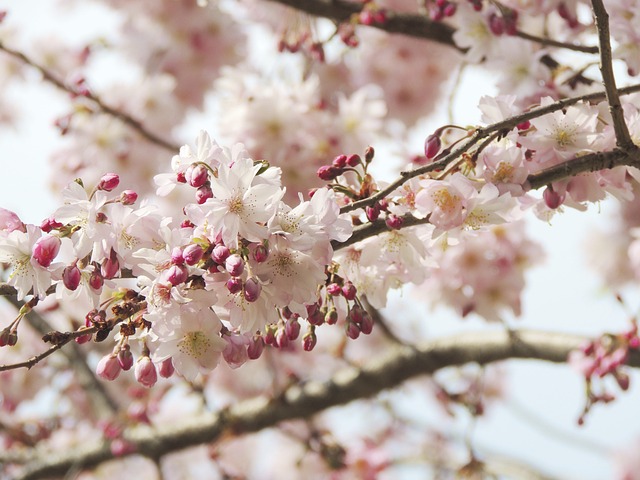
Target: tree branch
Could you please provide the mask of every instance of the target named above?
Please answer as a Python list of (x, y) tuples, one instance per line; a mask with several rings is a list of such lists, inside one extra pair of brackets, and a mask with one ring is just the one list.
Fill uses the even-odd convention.
[[(90, 92), (88, 92), (82, 96), (91, 101), (104, 113), (116, 118), (134, 130), (147, 140), (169, 151), (176, 152), (179, 150), (179, 146), (173, 144), (156, 135), (152, 132), (146, 129), (142, 123), (129, 115), (106, 104), (96, 95)], [(67, 85), (46, 68), (21, 52), (10, 48), (0, 42), (0, 50), (17, 59), (23, 63), (39, 71), (43, 77), (44, 80), (59, 89), (73, 95), (78, 95), (78, 91)]]
[[(396, 387), (408, 379), (421, 375), (430, 374), (442, 368), (474, 362), (482, 365), (509, 359), (533, 359), (559, 363), (566, 362), (569, 352), (580, 347), (588, 338), (581, 336), (551, 332), (531, 331), (511, 332), (498, 331), (494, 332), (471, 332), (428, 342), (416, 348), (395, 346), (362, 368), (347, 368), (337, 373), (329, 382), (311, 381), (290, 386), (277, 398), (258, 397), (235, 404), (219, 412), (200, 416), (182, 424), (125, 431), (125, 439), (135, 445), (136, 453), (152, 458), (189, 447), (218, 440), (225, 434), (240, 434), (254, 432), (277, 425), (281, 421), (310, 417), (328, 408), (375, 395), (383, 390)], [(18, 479), (31, 480), (54, 475), (61, 475), (73, 467), (89, 468), (114, 457), (108, 444), (104, 442), (62, 453), (37, 451), (37, 457), (25, 467)], [(627, 364), (640, 368), (640, 354), (632, 352)]]
[(599, 38), (600, 64), (600, 68), (607, 97), (610, 112), (612, 116), (617, 146), (624, 151), (629, 151), (637, 148), (631, 139), (624, 117), (624, 113), (620, 101), (612, 65), (612, 56), (610, 40), (609, 21), (609, 16), (603, 4), (602, 0), (592, 0), (593, 10)]
[[(79, 347), (75, 342), (69, 341), (69, 347), (61, 350), (62, 353), (68, 361), (68, 366), (74, 370), (76, 374), (76, 379), (79, 385), (91, 400), (91, 405), (99, 419), (115, 414), (118, 409), (118, 405), (105, 389), (103, 384), (96, 377), (94, 373), (88, 365), (84, 356)], [(55, 330), (37, 311), (31, 310), (25, 317), (31, 327), (43, 336)], [(19, 310), (22, 305), (14, 296), (9, 296), (7, 299), (13, 306)]]
[[(376, 202), (385, 198), (410, 179), (435, 170), (442, 170), (481, 140), (496, 132), (502, 132), (506, 133), (522, 122), (564, 109), (581, 101), (594, 101), (606, 98), (606, 92), (602, 91), (580, 96), (563, 99), (549, 105), (537, 107), (499, 122), (483, 127), (478, 128), (468, 140), (464, 142), (458, 147), (433, 163), (408, 171), (400, 172), (400, 176), (386, 187), (369, 197), (341, 207), (340, 213), (344, 213), (375, 204)], [(616, 90), (619, 95), (626, 95), (640, 91), (640, 84), (627, 87)], [(614, 157), (618, 156), (612, 152), (605, 152), (592, 155), (604, 155), (608, 162), (612, 160), (607, 155)], [(531, 188), (535, 189), (544, 186), (535, 180), (535, 176), (532, 176)], [(578, 173), (585, 171), (594, 171), (598, 169), (589, 170), (582, 166)], [(614, 168), (606, 166), (602, 168)], [(631, 165), (636, 163), (631, 161)]]
[(618, 149), (606, 152), (597, 152), (573, 158), (555, 166), (546, 169), (538, 173), (529, 176), (527, 182), (531, 189), (538, 189), (556, 181), (575, 176), (581, 173), (590, 172), (613, 168), (620, 165), (640, 166), (640, 160), (637, 156)]

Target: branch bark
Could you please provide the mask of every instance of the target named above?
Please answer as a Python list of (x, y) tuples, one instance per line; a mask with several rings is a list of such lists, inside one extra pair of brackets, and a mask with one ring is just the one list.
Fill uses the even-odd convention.
[[(552, 332), (530, 331), (511, 332), (499, 331), (495, 332), (472, 332), (431, 341), (415, 348), (397, 345), (361, 368), (349, 368), (339, 372), (328, 382), (311, 381), (290, 386), (277, 398), (258, 397), (235, 404), (219, 412), (204, 415), (180, 424), (134, 430), (125, 432), (125, 439), (134, 445), (137, 453), (150, 458), (157, 458), (168, 453), (197, 445), (216, 441), (226, 434), (236, 435), (258, 431), (276, 425), (282, 421), (310, 417), (330, 407), (373, 396), (383, 390), (393, 388), (415, 376), (431, 374), (442, 368), (474, 362), (482, 365), (509, 359), (532, 359), (558, 363), (565, 362), (569, 353), (587, 341), (586, 337)], [(29, 480), (63, 474), (72, 468), (89, 468), (114, 457), (107, 442), (63, 453), (36, 451), (32, 461), (27, 464), (18, 479)], [(640, 368), (640, 354), (632, 354), (627, 363)]]

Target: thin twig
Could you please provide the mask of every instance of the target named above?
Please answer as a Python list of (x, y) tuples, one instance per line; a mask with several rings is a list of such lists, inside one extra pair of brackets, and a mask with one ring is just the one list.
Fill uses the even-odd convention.
[(547, 38), (540, 37), (521, 31), (517, 31), (516, 36), (520, 38), (540, 44), (544, 46), (549, 46), (566, 49), (574, 51), (592, 54), (598, 54), (598, 46), (586, 46), (563, 42)]
[[(103, 112), (119, 120), (137, 132), (143, 137), (149, 141), (169, 151), (176, 152), (179, 150), (179, 146), (171, 143), (158, 136), (144, 127), (142, 123), (129, 115), (106, 104), (95, 94), (89, 92), (81, 96), (90, 100)], [(44, 80), (61, 90), (74, 95), (78, 95), (78, 92), (72, 87), (66, 84), (46, 68), (21, 52), (10, 48), (0, 42), (0, 50), (17, 59), (40, 72)]]
[[(354, 228), (352, 235), (346, 240), (342, 242), (334, 241), (331, 242), (332, 246), (335, 251), (345, 248), (365, 239), (379, 234), (386, 231), (389, 232), (393, 231), (386, 224), (385, 219), (379, 219), (373, 222), (364, 224)], [(402, 229), (414, 226), (429, 223), (429, 217), (419, 219), (410, 214), (402, 216)]]
[[(22, 368), (30, 369), (38, 363), (58, 350), (76, 338), (89, 334), (93, 334), (99, 330), (94, 326), (78, 331), (61, 333), (55, 332), (59, 334), (59, 341), (47, 350), (28, 359), (22, 362), (0, 365), (0, 372)], [(3, 347), (7, 349), (11, 347)]]
[(631, 139), (624, 117), (624, 113), (620, 101), (612, 65), (612, 55), (610, 42), (609, 17), (602, 0), (592, 0), (592, 5), (599, 37), (600, 53), (600, 69), (612, 119), (618, 147), (624, 151), (628, 151), (636, 149), (635, 145)]
[[(589, 102), (606, 98), (606, 92), (602, 91), (570, 98), (563, 99), (549, 105), (537, 107), (525, 112), (485, 127), (478, 128), (468, 140), (439, 160), (431, 164), (408, 171), (401, 172), (399, 177), (387, 187), (368, 198), (351, 203), (341, 208), (341, 213), (347, 212), (372, 205), (392, 193), (399, 187), (413, 178), (435, 170), (440, 170), (469, 150), (479, 141), (495, 132), (508, 132), (522, 122), (564, 109), (581, 101)], [(640, 84), (618, 89), (618, 95), (626, 95), (640, 91)], [(534, 186), (532, 182), (532, 188), (539, 188), (547, 184)]]
[[(91, 404), (95, 411), (98, 418), (111, 416), (118, 411), (118, 406), (116, 402), (106, 390), (103, 385), (96, 377), (94, 372), (88, 365), (85, 357), (82, 353), (78, 345), (74, 342), (70, 342), (69, 347), (61, 350), (62, 353), (68, 361), (68, 366), (74, 370), (76, 374), (76, 380), (83, 390), (91, 399)], [(55, 330), (52, 325), (35, 310), (31, 310), (25, 317), (31, 327), (35, 329), (40, 335), (44, 335)], [(18, 311), (22, 306), (15, 296), (10, 296), (6, 298)]]

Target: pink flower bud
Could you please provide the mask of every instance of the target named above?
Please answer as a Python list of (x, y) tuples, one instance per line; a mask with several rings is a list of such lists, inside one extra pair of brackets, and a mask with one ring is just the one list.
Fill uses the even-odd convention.
[(362, 323), (363, 316), (364, 310), (356, 304), (350, 311), (348, 317), (348, 321), (350, 321), (359, 325)]
[(244, 269), (244, 261), (240, 255), (236, 254), (231, 254), (225, 261), (225, 268), (230, 275), (235, 277), (239, 276), (243, 273)]
[(259, 281), (253, 277), (251, 277), (245, 282), (244, 289), (244, 297), (247, 302), (255, 302), (259, 298), (262, 288), (262, 287)]
[(133, 365), (134, 360), (130, 350), (130, 346), (127, 344), (125, 344), (118, 353), (117, 358), (120, 365), (123, 370), (127, 371), (131, 369)]
[(285, 332), (289, 340), (293, 341), (297, 339), (300, 333), (300, 325), (297, 319), (289, 319), (285, 324)]
[(424, 152), (427, 159), (434, 159), (440, 150), (441, 146), (441, 141), (440, 136), (435, 134), (430, 134), (425, 141)]
[[(46, 218), (48, 219), (43, 220), (40, 227), (43, 232), (47, 233), (51, 232), (51, 230), (57, 229), (63, 226), (61, 223), (56, 221), (53, 217)], [(25, 230), (20, 230), (23, 231), (27, 231)]]
[(276, 345), (280, 348), (285, 348), (289, 346), (289, 340), (288, 336), (287, 336), (284, 328), (279, 328), (276, 334), (275, 341), (276, 339)]
[(211, 257), (217, 264), (223, 264), (230, 254), (229, 248), (221, 244), (217, 244), (214, 248), (212, 252)]
[(360, 329), (363, 334), (368, 335), (372, 332), (374, 323), (373, 324), (373, 319), (369, 313), (365, 311), (364, 311), (362, 315), (362, 318), (360, 324)]
[(169, 378), (174, 374), (175, 370), (171, 358), (168, 358), (161, 362), (159, 370), (160, 375), (164, 378)]
[(327, 284), (326, 290), (328, 294), (332, 296), (336, 296), (341, 295), (342, 291), (342, 288), (336, 283), (332, 283), (328, 285)]
[(89, 284), (91, 288), (97, 291), (99, 291), (102, 287), (104, 283), (104, 279), (99, 270), (94, 270), (91, 275), (89, 279)]
[(310, 330), (304, 335), (303, 340), (303, 349), (306, 351), (312, 351), (316, 345), (317, 341), (317, 338), (314, 331)]
[(204, 204), (208, 199), (213, 198), (213, 193), (210, 187), (211, 186), (209, 186), (205, 184), (197, 189), (196, 192), (195, 197), (198, 204)]
[(355, 167), (361, 164), (362, 162), (361, 158), (360, 156), (356, 154), (352, 154), (347, 157), (346, 161), (347, 165), (351, 167)]
[(338, 177), (342, 173), (342, 169), (336, 168), (332, 166), (323, 165), (325, 166), (320, 167), (317, 172), (317, 176), (322, 180), (327, 181), (331, 181)]
[(101, 268), (101, 272), (102, 276), (106, 279), (111, 279), (116, 277), (120, 271), (120, 267), (117, 255), (112, 248), (110, 255), (110, 257), (105, 259), (102, 263)]
[(371, 222), (373, 222), (378, 219), (380, 214), (380, 210), (378, 206), (374, 205), (373, 207), (369, 206), (365, 207), (365, 211), (367, 219)]
[(110, 192), (119, 185), (119, 176), (114, 173), (107, 173), (101, 178), (96, 189)]
[(241, 291), (243, 287), (243, 283), (242, 280), (238, 277), (233, 277), (226, 281), (226, 287), (231, 294), (235, 294)]
[(402, 226), (404, 222), (403, 218), (392, 214), (391, 214), (386, 217), (385, 222), (388, 228), (393, 229), (400, 229)]
[(456, 13), (457, 9), (457, 5), (456, 3), (448, 2), (444, 7), (442, 11), (444, 16), (446, 17), (450, 17), (454, 15)]
[(2, 347), (7, 346), (9, 342), (10, 330), (9, 328), (6, 328), (1, 331), (0, 332), (0, 347)]
[(18, 230), (26, 233), (26, 228), (24, 224), (14, 212), (7, 210), (3, 208), (0, 208), (0, 231), (5, 231), (3, 232), (10, 233), (11, 231)]
[(117, 359), (113, 354), (109, 354), (102, 357), (97, 366), (96, 370), (96, 374), (101, 378), (111, 381), (118, 377), (121, 371), (121, 367)]
[(74, 292), (78, 287), (80, 283), (81, 279), (81, 272), (75, 263), (68, 266), (63, 270), (62, 277), (63, 283), (66, 288)]
[(309, 314), (308, 314), (307, 318), (307, 322), (311, 324), (312, 325), (318, 326), (323, 324), (325, 320), (325, 316), (321, 310), (316, 310)]
[(90, 341), (92, 337), (92, 335), (90, 334), (85, 334), (87, 335), (82, 335), (77, 337), (76, 336), (74, 340), (77, 344), (81, 345), (86, 343)]
[(493, 12), (489, 17), (489, 27), (491, 32), (496, 36), (500, 36), (504, 33), (505, 27), (504, 19), (499, 15)]
[(224, 340), (228, 343), (227, 344), (223, 352), (223, 357), (229, 366), (234, 369), (243, 365), (248, 359), (246, 344), (246, 338), (241, 335), (233, 335), (224, 336)]
[(209, 177), (209, 173), (207, 169), (204, 165), (200, 164), (196, 164), (188, 167), (185, 173), (185, 179), (189, 185), (195, 188), (201, 187), (208, 181)]
[(157, 372), (155, 366), (151, 360), (148, 356), (142, 356), (137, 362), (135, 368), (135, 377), (138, 382), (145, 387), (149, 388), (153, 386), (157, 381)]
[(338, 319), (338, 315), (337, 311), (335, 307), (331, 307), (327, 312), (325, 316), (325, 322), (330, 325), (332, 325), (336, 324)]
[(548, 186), (543, 193), (543, 198), (548, 208), (553, 209), (557, 209), (564, 201), (565, 196), (561, 195), (557, 192), (555, 192), (551, 186)]
[(260, 357), (264, 349), (265, 343), (263, 339), (260, 335), (254, 335), (252, 339), (251, 339), (247, 348), (247, 352), (248, 358), (253, 360)]
[(355, 297), (357, 293), (357, 289), (356, 288), (353, 284), (352, 282), (346, 282), (342, 288), (342, 293), (346, 300), (354, 300)]
[(332, 166), (336, 168), (341, 169), (345, 167), (346, 165), (347, 156), (343, 154), (342, 154), (335, 157), (332, 162)]
[(184, 260), (187, 265), (194, 265), (198, 263), (202, 259), (204, 252), (203, 248), (197, 244), (191, 244), (184, 248), (182, 253)]
[(267, 248), (262, 244), (259, 244), (255, 249), (253, 253), (253, 257), (254, 259), (257, 263), (261, 263), (265, 262), (268, 258), (269, 252)]
[(127, 190), (123, 191), (120, 197), (120, 202), (124, 205), (132, 205), (137, 201), (138, 195), (135, 191), (130, 190)]
[(53, 260), (57, 255), (60, 249), (61, 241), (57, 236), (51, 235), (45, 235), (37, 240), (33, 247), (32, 252), (33, 257), (39, 265), (45, 268), (49, 267)]
[(168, 269), (163, 272), (161, 276), (161, 280), (171, 283), (171, 285), (175, 286), (183, 283), (187, 281), (188, 277), (188, 269), (183, 265), (171, 265)]
[(357, 339), (358, 338), (360, 334), (360, 330), (356, 324), (352, 322), (347, 322), (346, 330), (346, 334), (349, 338), (353, 339)]
[(184, 260), (183, 253), (182, 249), (179, 247), (175, 247), (172, 249), (171, 256), (171, 263), (175, 265), (180, 265), (184, 264)]

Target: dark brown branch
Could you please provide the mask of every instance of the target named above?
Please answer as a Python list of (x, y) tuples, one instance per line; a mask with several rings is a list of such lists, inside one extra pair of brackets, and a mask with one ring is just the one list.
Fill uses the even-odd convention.
[[(457, 48), (453, 40), (454, 29), (448, 25), (441, 22), (435, 22), (422, 15), (406, 14), (388, 12), (386, 21), (382, 24), (376, 24), (371, 26), (392, 33), (397, 33), (433, 41)], [(352, 16), (360, 12), (364, 5), (360, 3), (341, 0), (269, 0), (315, 16), (324, 17), (338, 23), (349, 22)]]
[[(383, 23), (370, 26), (391, 33), (397, 33), (418, 38), (430, 40), (465, 51), (454, 44), (453, 37), (454, 29), (446, 23), (433, 21), (425, 15), (419, 14), (409, 14), (386, 11), (387, 20)], [(364, 3), (350, 2), (339, 0), (269, 0), (277, 3), (282, 4), (314, 16), (324, 17), (332, 20), (337, 23), (348, 22), (352, 16), (359, 13), (364, 7)], [(583, 46), (539, 37), (519, 31), (517, 35), (522, 38), (545, 46), (549, 46), (587, 53), (598, 53), (597, 47), (591, 46)]]
[[(384, 219), (379, 219), (373, 222), (364, 224), (354, 228), (353, 233), (350, 238), (342, 242), (332, 241), (332, 246), (335, 251), (347, 247), (367, 238), (377, 235), (386, 231), (392, 231), (386, 224)], [(417, 225), (428, 223), (428, 218), (419, 219), (409, 214), (402, 216), (403, 221), (402, 228), (406, 228)]]
[(629, 151), (636, 148), (631, 139), (624, 117), (624, 113), (620, 101), (612, 65), (612, 55), (610, 42), (609, 17), (602, 0), (592, 0), (592, 5), (599, 37), (600, 63), (600, 69), (606, 93), (615, 133), (617, 146), (624, 151)]
[(541, 188), (553, 182), (578, 175), (582, 173), (591, 172), (608, 169), (623, 165), (640, 166), (640, 157), (636, 154), (632, 155), (619, 149), (607, 152), (598, 152), (592, 153), (571, 159), (565, 162), (529, 176), (527, 181), (530, 188), (535, 189)]
[[(111, 415), (117, 412), (118, 408), (117, 404), (104, 387), (103, 383), (98, 380), (92, 370), (88, 365), (85, 358), (78, 345), (74, 342), (70, 341), (68, 347), (61, 350), (62, 354), (67, 358), (69, 367), (75, 371), (76, 375), (76, 380), (85, 393), (91, 398), (91, 404), (99, 418)], [(25, 317), (31, 327), (35, 329), (42, 337), (55, 329), (35, 310), (31, 310)], [(6, 298), (18, 311), (22, 305), (13, 295)]]
[[(106, 104), (95, 94), (89, 92), (83, 96), (91, 101), (103, 112), (117, 119), (134, 130), (143, 137), (152, 143), (173, 152), (177, 152), (180, 147), (163, 139), (147, 129), (140, 121), (135, 119), (129, 115)], [(27, 56), (23, 53), (6, 46), (0, 41), (0, 50), (17, 59), (23, 63), (39, 71), (43, 77), (43, 79), (57, 88), (73, 95), (78, 95), (78, 92), (72, 87), (66, 84), (46, 68)]]
[[(28, 359), (22, 362), (0, 365), (0, 372), (9, 370), (13, 370), (21, 368), (25, 368), (30, 369), (38, 363), (58, 350), (76, 338), (88, 334), (92, 334), (99, 330), (95, 327), (90, 327), (80, 331), (60, 333), (55, 331), (55, 333), (59, 334), (59, 340), (47, 350)], [(10, 347), (2, 347), (5, 348), (12, 348)]]
[(599, 50), (597, 46), (586, 46), (563, 42), (547, 38), (540, 37), (521, 31), (517, 31), (516, 36), (529, 41), (541, 44), (541, 45), (567, 49), (584, 53), (597, 54)]
[[(348, 368), (337, 373), (329, 382), (312, 381), (291, 386), (278, 398), (272, 399), (260, 397), (235, 404), (222, 411), (201, 416), (177, 425), (167, 425), (153, 429), (125, 432), (125, 438), (135, 445), (137, 453), (152, 458), (157, 458), (167, 453), (218, 440), (225, 434), (240, 434), (254, 432), (277, 425), (281, 421), (310, 417), (328, 408), (372, 396), (383, 390), (393, 388), (413, 377), (430, 374), (442, 368), (474, 362), (482, 365), (509, 359), (534, 359), (564, 364), (570, 351), (577, 349), (586, 341), (586, 337), (552, 332), (529, 331), (515, 332), (496, 331), (492, 332), (471, 332), (428, 342), (416, 348), (396, 346), (361, 368)], [(27, 465), (18, 479), (31, 480), (54, 475), (62, 475), (74, 466), (89, 468), (114, 457), (107, 443), (100, 443), (70, 452), (38, 452), (38, 458)], [(640, 368), (640, 355), (634, 353), (629, 359), (629, 365)]]
[[(482, 139), (496, 132), (502, 132), (506, 133), (522, 122), (564, 109), (581, 101), (589, 102), (606, 98), (606, 92), (602, 91), (580, 96), (563, 99), (549, 105), (534, 108), (528, 111), (482, 128), (478, 128), (472, 136), (458, 147), (434, 163), (408, 171), (401, 172), (399, 177), (384, 189), (365, 199), (354, 202), (341, 208), (341, 213), (344, 213), (369, 206), (386, 197), (410, 179), (435, 170), (441, 170), (469, 150)], [(618, 95), (626, 95), (640, 91), (640, 84), (618, 89)], [(539, 188), (547, 184), (540, 185), (534, 182), (538, 186), (530, 188)], [(581, 170), (585, 171), (595, 171), (593, 170)]]

